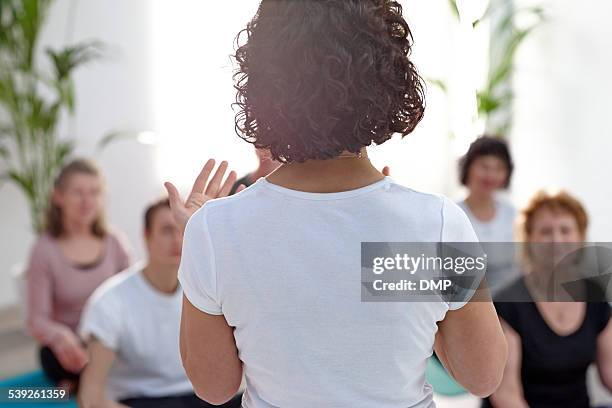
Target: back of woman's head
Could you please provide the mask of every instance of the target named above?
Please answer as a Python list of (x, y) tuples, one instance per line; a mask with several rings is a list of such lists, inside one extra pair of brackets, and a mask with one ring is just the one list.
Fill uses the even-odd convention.
[[(64, 166), (56, 177), (53, 187), (55, 191), (61, 191), (65, 190), (73, 175), (86, 175), (93, 176), (101, 180), (102, 174), (97, 165), (91, 160), (79, 158), (71, 161)], [(46, 232), (51, 236), (57, 238), (63, 235), (65, 231), (65, 218), (61, 207), (51, 198), (47, 212), (45, 227)], [(91, 231), (95, 236), (102, 237), (106, 235), (107, 231), (103, 213), (100, 212), (91, 225)]]
[[(411, 132), (422, 118), (424, 111), (424, 85), (409, 57), (412, 39), (410, 30), (402, 15), (402, 7), (396, 1), (380, 0), (263, 0), (254, 18), (236, 38), (238, 46), (235, 57), (239, 67), (235, 75), (239, 111), (236, 116), (236, 130), (242, 138), (260, 148), (269, 149), (275, 159), (286, 162), (334, 158), (344, 151), (357, 153), (362, 147), (385, 142), (395, 133), (406, 135)], [(242, 34), (247, 36), (246, 42), (240, 45)]]

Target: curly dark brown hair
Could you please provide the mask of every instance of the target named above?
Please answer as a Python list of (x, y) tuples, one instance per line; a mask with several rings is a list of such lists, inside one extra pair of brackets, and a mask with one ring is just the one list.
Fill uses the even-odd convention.
[[(385, 142), (395, 133), (410, 134), (423, 117), (425, 107), (423, 82), (409, 58), (412, 45), (412, 33), (402, 14), (402, 7), (398, 2), (386, 0), (263, 0), (255, 16), (237, 36), (235, 58), (239, 66), (234, 75), (238, 111), (235, 118), (235, 128), (239, 136), (259, 148), (269, 149), (275, 159), (284, 162), (301, 162), (311, 159), (331, 159), (346, 151), (357, 153), (362, 147)], [(243, 34), (247, 36), (245, 44), (240, 45)]]

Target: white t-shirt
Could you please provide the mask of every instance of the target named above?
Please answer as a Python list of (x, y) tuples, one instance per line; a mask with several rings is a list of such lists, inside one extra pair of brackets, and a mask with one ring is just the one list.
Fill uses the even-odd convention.
[(93, 336), (105, 346), (115, 351), (116, 357), (109, 374), (107, 384), (107, 397), (116, 400), (135, 397), (155, 397), (191, 393), (193, 389), (182, 367), (179, 349), (180, 318), (182, 301), (182, 291), (179, 286), (174, 294), (169, 295), (158, 291), (146, 279), (140, 267), (133, 267), (105, 281), (90, 297), (84, 309), (79, 328), (79, 333), (83, 339)]
[(470, 220), (480, 242), (485, 243), (496, 243), (491, 245), (484, 244), (488, 255), (488, 267), (486, 276), (488, 284), (492, 294), (495, 295), (501, 291), (509, 284), (513, 282), (522, 275), (516, 264), (517, 258), (516, 251), (518, 247), (511, 243), (515, 242), (514, 235), (514, 225), (517, 214), (516, 209), (509, 203), (504, 200), (496, 199), (495, 204), (496, 211), (494, 216), (490, 221), (484, 222), (475, 217), (464, 199), (458, 203), (465, 212)]
[(465, 303), (427, 302), (361, 302), (361, 242), (403, 242), (478, 241), (466, 215), (455, 203), (441, 196), (417, 192), (401, 186), (388, 177), (369, 186), (345, 192), (329, 193), (307, 193), (281, 187), (261, 178), (255, 184), (234, 196), (210, 201), (193, 215), (186, 228), (179, 277), (186, 296), (194, 306), (209, 314), (222, 314), (233, 328), (236, 343), (244, 368), (246, 387), (243, 402), (245, 408), (283, 407), (304, 408), (320, 407), (383, 408), (433, 407), (432, 391), (425, 379), (426, 360), (431, 356), (438, 323), (450, 308), (460, 308)]
[(516, 209), (509, 203), (504, 200), (496, 199), (495, 204), (496, 211), (494, 216), (491, 220), (484, 222), (476, 218), (465, 201), (464, 199), (457, 204), (465, 211), (469, 218), (480, 242), (514, 242), (514, 233), (513, 228), (516, 215)]

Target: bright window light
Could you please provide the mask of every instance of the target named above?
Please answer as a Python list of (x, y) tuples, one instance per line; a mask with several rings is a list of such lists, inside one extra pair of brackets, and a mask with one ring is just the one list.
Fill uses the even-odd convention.
[(233, 68), (230, 58), (234, 48), (234, 37), (245, 25), (255, 12), (258, 4), (255, 0), (228, 1), (175, 0), (171, 1), (154, 1), (152, 8), (153, 59), (152, 63), (154, 95), (155, 129), (158, 139), (158, 172), (164, 180), (171, 180), (184, 188), (188, 186), (195, 175), (209, 157), (230, 161), (232, 167), (240, 173), (250, 171), (257, 163), (251, 146), (240, 141), (234, 130), (234, 114), (231, 107), (235, 97), (232, 79)]

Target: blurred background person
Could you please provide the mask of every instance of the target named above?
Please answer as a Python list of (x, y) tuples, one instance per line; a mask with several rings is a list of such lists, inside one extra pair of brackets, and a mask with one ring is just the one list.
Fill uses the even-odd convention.
[(281, 163), (273, 159), (268, 149), (254, 148), (258, 159), (258, 168), (254, 171), (237, 180), (232, 187), (230, 195), (234, 194), (241, 185), (247, 187), (251, 185), (260, 178), (266, 176), (276, 169)]
[[(181, 253), (182, 235), (173, 219), (167, 198), (148, 206), (144, 218), (144, 236), (148, 257), (145, 265), (136, 265), (108, 280), (94, 292), (85, 309), (79, 331), (87, 346), (89, 361), (82, 375), (79, 397), (80, 406), (84, 408), (128, 406), (133, 408), (148, 407), (154, 408), (173, 407), (211, 407), (196, 396), (182, 366), (179, 351), (179, 335), (182, 294), (177, 275)], [(234, 401), (222, 406), (226, 407), (241, 407), (237, 396)]]
[[(612, 390), (612, 325), (610, 321), (610, 305), (605, 302), (552, 302), (548, 290), (549, 275), (561, 258), (547, 249), (552, 246), (562, 252), (566, 245), (570, 248), (585, 241), (588, 222), (587, 214), (580, 202), (565, 192), (554, 194), (540, 192), (535, 195), (522, 213), (521, 232), (530, 249), (527, 255), (523, 277), (502, 292), (499, 296), (508, 302), (495, 302), (509, 346), (509, 356), (501, 385), (493, 395), (483, 403), (483, 407), (503, 408), (538, 407), (549, 407), (588, 408), (590, 403), (586, 382), (587, 369), (592, 363), (596, 364), (601, 382), (608, 390)], [(600, 298), (596, 292), (601, 290), (585, 282), (582, 299)]]
[(130, 263), (129, 251), (117, 235), (107, 229), (104, 219), (104, 184), (102, 176), (96, 165), (89, 160), (77, 159), (67, 164), (60, 172), (55, 182), (46, 222), (46, 231), (40, 235), (32, 249), (26, 274), (27, 284), (27, 328), (40, 345), (40, 362), (44, 372), (54, 383), (74, 390), (78, 382), (78, 376), (87, 359), (86, 352), (75, 331), (79, 322), (84, 304), (93, 291), (106, 279), (126, 268)]
[(500, 243), (486, 246), (486, 250), (489, 255), (489, 259), (487, 267), (487, 282), (493, 294), (518, 276), (518, 271), (514, 266), (514, 245), (510, 244), (514, 241), (514, 226), (516, 211), (511, 203), (499, 196), (499, 192), (509, 187), (514, 167), (512, 158), (506, 142), (496, 137), (485, 135), (472, 142), (466, 154), (460, 159), (459, 166), (460, 183), (468, 188), (468, 194), (466, 198), (458, 203), (468, 216), (481, 243)]

